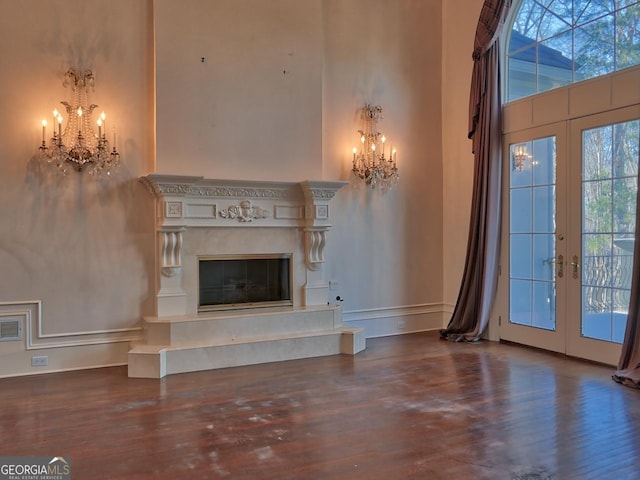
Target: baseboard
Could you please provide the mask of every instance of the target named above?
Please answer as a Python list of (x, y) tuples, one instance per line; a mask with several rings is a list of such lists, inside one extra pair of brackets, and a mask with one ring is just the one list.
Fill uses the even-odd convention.
[(343, 321), (350, 326), (364, 328), (366, 338), (371, 338), (443, 329), (446, 320), (450, 316), (444, 304), (433, 304), (424, 304), (345, 311), (343, 315)]

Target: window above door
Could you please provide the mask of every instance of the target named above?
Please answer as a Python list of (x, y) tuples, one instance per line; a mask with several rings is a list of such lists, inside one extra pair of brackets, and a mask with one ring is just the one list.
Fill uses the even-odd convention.
[(523, 0), (515, 3), (507, 24), (505, 39), (507, 67), (507, 83), (504, 98), (508, 102), (577, 82), (597, 77), (640, 64), (639, 32), (640, 28), (640, 0)]

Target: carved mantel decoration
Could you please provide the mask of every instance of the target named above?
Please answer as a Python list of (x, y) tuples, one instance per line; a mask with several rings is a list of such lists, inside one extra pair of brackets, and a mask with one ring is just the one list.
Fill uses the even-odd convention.
[(256, 205), (252, 205), (251, 200), (244, 200), (238, 205), (232, 205), (225, 209), (220, 211), (221, 218), (236, 219), (241, 222), (250, 222), (256, 219), (263, 219), (269, 217), (269, 211)]
[(179, 315), (185, 313), (185, 293), (182, 287), (182, 235), (188, 229), (194, 227), (235, 227), (250, 230), (261, 227), (276, 227), (295, 228), (303, 231), (305, 259), (307, 274), (304, 295), (304, 305), (326, 305), (328, 298), (328, 284), (324, 278), (322, 267), (327, 240), (326, 233), (331, 229), (329, 203), (337, 191), (349, 182), (319, 181), (283, 182), (224, 180), (207, 179), (203, 177), (152, 174), (140, 179), (156, 200), (156, 229), (158, 240), (158, 267), (159, 271), (157, 301), (159, 315)]

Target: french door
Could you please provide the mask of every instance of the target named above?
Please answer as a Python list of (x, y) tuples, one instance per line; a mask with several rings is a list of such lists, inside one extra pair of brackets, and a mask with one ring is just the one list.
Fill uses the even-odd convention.
[(624, 334), (629, 297), (635, 225), (640, 107), (636, 106), (515, 132), (505, 135), (504, 216), (500, 286), (503, 307), (500, 315), (499, 338), (609, 364), (617, 363)]

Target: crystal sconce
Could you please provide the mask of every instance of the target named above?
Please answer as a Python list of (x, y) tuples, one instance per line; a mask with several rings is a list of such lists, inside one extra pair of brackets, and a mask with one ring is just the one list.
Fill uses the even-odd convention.
[(372, 188), (378, 187), (387, 190), (395, 186), (399, 178), (397, 163), (397, 153), (390, 143), (387, 148), (387, 138), (378, 131), (377, 123), (382, 119), (382, 108), (378, 106), (372, 106), (367, 104), (361, 110), (362, 129), (357, 131), (360, 135), (360, 149), (353, 147), (353, 163), (352, 172), (354, 177)]
[[(64, 107), (64, 112), (53, 111), (53, 135), (47, 142), (47, 120), (42, 120), (42, 142), (39, 148), (40, 158), (56, 166), (66, 176), (72, 168), (79, 172), (87, 170), (90, 175), (110, 175), (116, 171), (120, 164), (120, 156), (116, 149), (116, 135), (114, 129), (113, 138), (113, 146), (110, 145), (106, 135), (106, 116), (103, 111), (96, 120), (97, 134), (91, 117), (98, 105), (89, 102), (89, 90), (93, 90), (95, 81), (91, 70), (85, 70), (82, 74), (78, 74), (74, 69), (69, 69), (65, 75), (63, 85), (66, 89), (69, 85), (73, 93), (71, 103), (64, 101), (60, 102)], [(63, 130), (62, 125), (66, 119), (66, 124)]]

